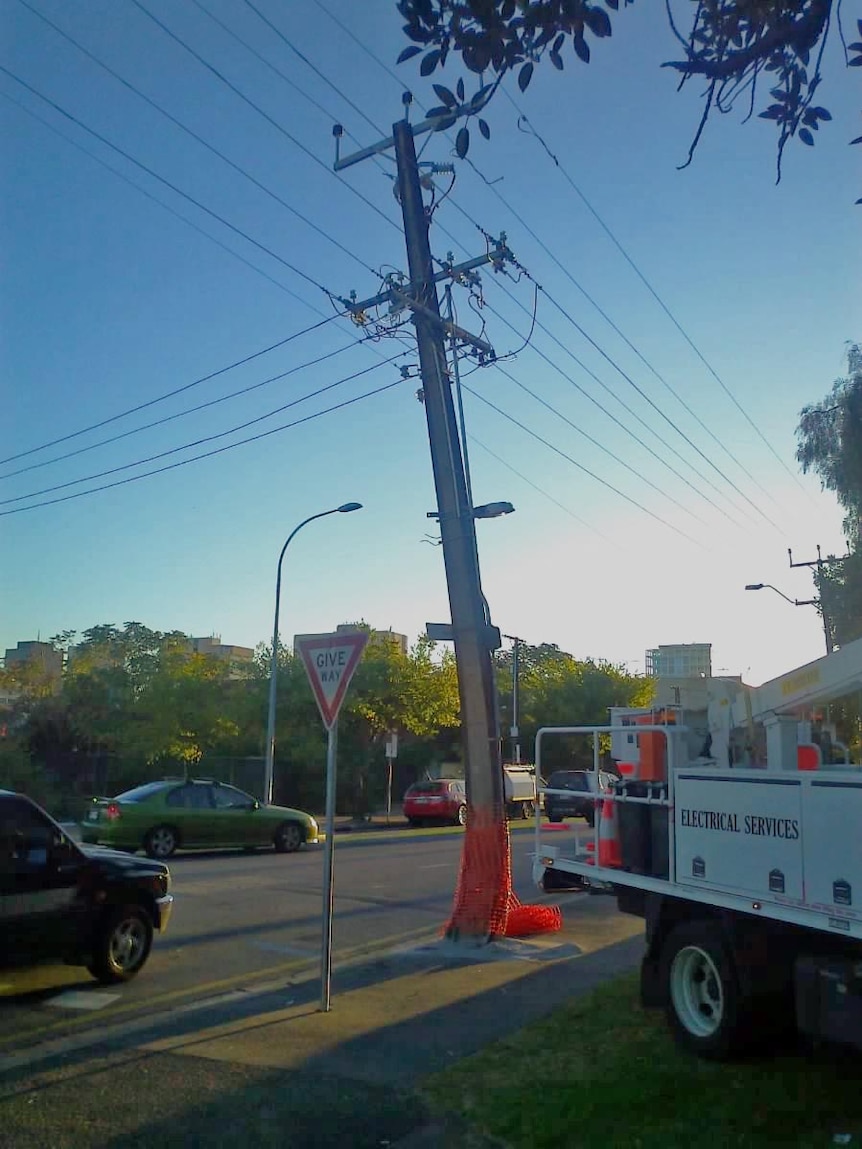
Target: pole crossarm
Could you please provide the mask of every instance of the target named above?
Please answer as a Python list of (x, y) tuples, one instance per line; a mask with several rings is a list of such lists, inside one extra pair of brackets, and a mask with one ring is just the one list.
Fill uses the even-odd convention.
[[(513, 258), (512, 254), (505, 242), (505, 236), (501, 236), (492, 250), (457, 265), (447, 263), (443, 265), (443, 269), (434, 275), (433, 280), (435, 284), (447, 280), (456, 281), (465, 274), (481, 266), (491, 263), (496, 267)], [(401, 292), (394, 284), (387, 289), (370, 298), (360, 301), (350, 301), (347, 305), (354, 316), (382, 304), (395, 302), (394, 295)]]
[(454, 338), (459, 342), (468, 344), (481, 354), (493, 359), (497, 357), (492, 346), (487, 342), (473, 335), (454, 323), (444, 319), (433, 312), (405, 293), (393, 288), (393, 295), (396, 301), (401, 303), (449, 336)]

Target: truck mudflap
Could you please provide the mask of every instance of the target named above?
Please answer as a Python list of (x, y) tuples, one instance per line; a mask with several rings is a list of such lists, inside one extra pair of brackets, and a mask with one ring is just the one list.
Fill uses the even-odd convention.
[(862, 957), (849, 957), (830, 955), (804, 954), (797, 958), (794, 969), (794, 980), (797, 1027), (808, 1036), (850, 1045), (862, 1050)]

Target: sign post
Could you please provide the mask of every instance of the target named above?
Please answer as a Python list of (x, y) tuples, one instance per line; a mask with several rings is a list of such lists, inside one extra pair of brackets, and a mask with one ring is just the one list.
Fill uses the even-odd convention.
[(393, 760), (397, 757), (398, 749), (398, 736), (396, 731), (392, 731), (389, 735), (385, 747), (385, 755), (387, 762), (387, 826), (390, 825), (391, 817), (391, 807), (393, 764)]
[(334, 826), (336, 791), (337, 722), (339, 711), (368, 639), (366, 631), (319, 635), (300, 640), (298, 648), (324, 724), (328, 732), (327, 750), (323, 914), (321, 957), (321, 1011), (328, 1012), (331, 1007), (332, 927), (334, 892)]

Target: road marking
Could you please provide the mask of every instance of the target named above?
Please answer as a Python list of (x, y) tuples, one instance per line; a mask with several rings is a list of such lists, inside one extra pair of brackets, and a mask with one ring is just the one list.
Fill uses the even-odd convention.
[(425, 864), (416, 868), (423, 870), (437, 868), (450, 868), (456, 863), (452, 862), (443, 862), (441, 863)]
[(78, 991), (70, 990), (48, 999), (44, 1004), (51, 1007), (73, 1010), (94, 1011), (102, 1009), (121, 998), (120, 994), (103, 993), (87, 991)]
[(261, 951), (306, 957), (316, 956), (317, 950), (306, 947), (301, 947), (265, 942), (258, 942), (256, 941), (251, 943), (252, 947)]

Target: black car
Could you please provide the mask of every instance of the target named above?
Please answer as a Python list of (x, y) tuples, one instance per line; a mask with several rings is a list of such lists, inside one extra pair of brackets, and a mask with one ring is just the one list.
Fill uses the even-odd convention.
[(0, 968), (25, 967), (47, 962), (85, 966), (103, 984), (127, 981), (140, 971), (148, 958), (154, 930), (165, 931), (171, 913), (170, 874), (165, 864), (97, 847), (79, 847), (42, 809), (25, 796), (0, 789)]
[[(547, 819), (554, 823), (561, 822), (564, 817), (583, 816), (591, 827), (595, 823), (595, 802), (587, 795), (595, 795), (610, 788), (614, 779), (608, 773), (579, 770), (564, 770), (553, 772), (547, 780), (544, 798)], [(547, 793), (548, 790), (563, 793)]]

